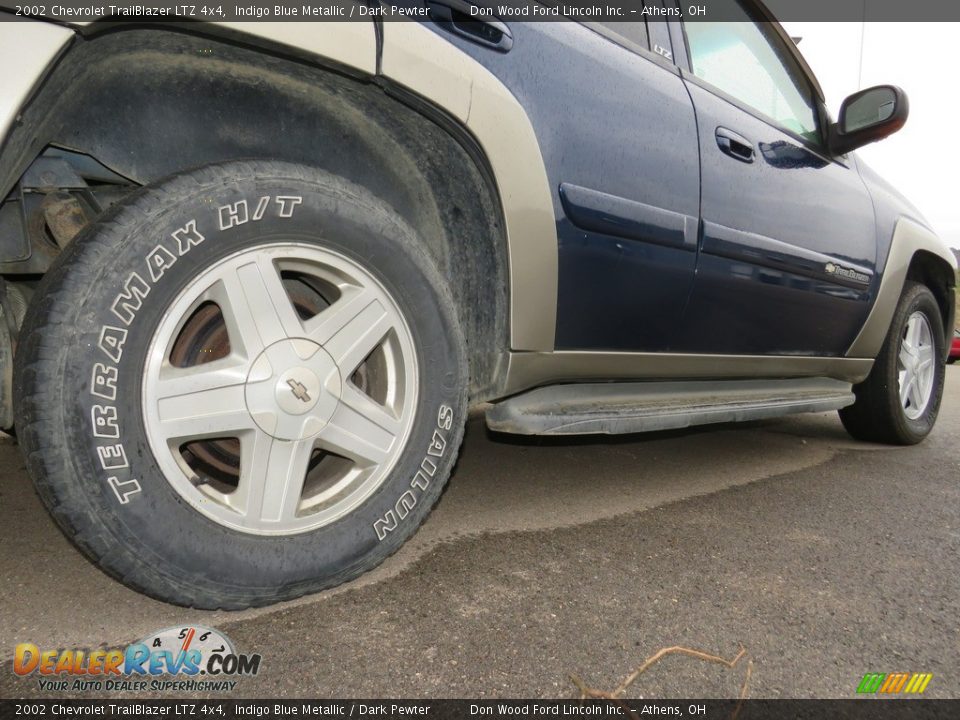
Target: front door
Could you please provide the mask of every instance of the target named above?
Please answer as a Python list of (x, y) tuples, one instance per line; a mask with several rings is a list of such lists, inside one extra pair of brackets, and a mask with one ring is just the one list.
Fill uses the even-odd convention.
[(490, 69), (520, 101), (534, 126), (553, 192), (558, 242), (557, 350), (669, 351), (693, 283), (696, 260), (700, 186), (696, 121), (689, 95), (666, 47), (670, 44), (665, 23), (652, 24), (649, 41), (645, 23), (613, 23), (609, 26), (562, 21), (509, 23), (513, 42), (509, 52), (496, 51), (436, 27), (445, 37)]
[(684, 24), (689, 70), (683, 72), (697, 115), (702, 177), (701, 220), (697, 274), (675, 347), (679, 352), (843, 356), (865, 320), (875, 279), (876, 241), (873, 206), (852, 158), (831, 159), (823, 148), (826, 115), (811, 82), (786, 46), (790, 41), (742, 0), (736, 0), (741, 22), (688, 22)]

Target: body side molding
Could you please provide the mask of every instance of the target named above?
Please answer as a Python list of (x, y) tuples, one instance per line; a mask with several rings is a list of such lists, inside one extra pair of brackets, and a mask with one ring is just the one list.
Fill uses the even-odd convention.
[(399, 21), (383, 23), (383, 51), (381, 66), (383, 75), (439, 106), (462, 123), (473, 135), (486, 155), (494, 175), (503, 210), (508, 248), (510, 323), (510, 345), (515, 350), (550, 351), (555, 345), (558, 276), (558, 249), (555, 217), (550, 187), (538, 141), (526, 112), (511, 92), (491, 73), (478, 62), (430, 30), (415, 22)]
[(691, 216), (591, 189), (568, 183), (561, 183), (559, 191), (565, 213), (577, 227), (619, 237), (695, 251), (697, 242), (698, 219)]
[(903, 216), (896, 223), (884, 270), (882, 274), (876, 300), (866, 321), (860, 332), (846, 353), (847, 358), (875, 358), (885, 339), (905, 283), (908, 270), (915, 254), (919, 251), (926, 251), (942, 259), (955, 271), (957, 267), (956, 258), (944, 242), (931, 231), (918, 223)]
[[(863, 290), (869, 284), (873, 276), (871, 269), (834, 256), (821, 253), (764, 236), (735, 229), (707, 221), (704, 225), (704, 235), (701, 249), (703, 253), (728, 259), (741, 261), (827, 282)], [(848, 274), (841, 274), (838, 269), (846, 270)]]

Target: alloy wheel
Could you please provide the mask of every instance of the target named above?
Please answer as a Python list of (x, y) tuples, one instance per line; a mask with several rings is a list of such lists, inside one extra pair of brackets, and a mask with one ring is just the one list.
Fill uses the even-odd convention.
[(202, 271), (175, 299), (156, 332), (147, 355), (143, 387), (144, 420), (149, 444), (165, 476), (179, 496), (215, 522), (251, 534), (284, 535), (307, 531), (331, 523), (357, 507), (380, 486), (396, 462), (412, 426), (418, 390), (416, 354), (411, 333), (395, 300), (375, 277), (354, 260), (317, 246), (294, 243), (276, 243), (243, 250)]
[(907, 322), (901, 339), (898, 362), (899, 398), (906, 417), (912, 420), (920, 418), (926, 410), (932, 396), (935, 377), (935, 346), (929, 321), (924, 313), (918, 311), (911, 314)]

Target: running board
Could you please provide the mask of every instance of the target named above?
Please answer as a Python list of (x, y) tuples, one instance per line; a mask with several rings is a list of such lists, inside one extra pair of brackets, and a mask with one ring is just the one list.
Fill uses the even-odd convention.
[(855, 399), (850, 383), (824, 378), (804, 378), (788, 380), (751, 380), (570, 384), (538, 388), (498, 403), (486, 412), (486, 422), (491, 430), (512, 434), (538, 435), (623, 434), (682, 428), (697, 425), (761, 419), (796, 413), (837, 410), (852, 404)]

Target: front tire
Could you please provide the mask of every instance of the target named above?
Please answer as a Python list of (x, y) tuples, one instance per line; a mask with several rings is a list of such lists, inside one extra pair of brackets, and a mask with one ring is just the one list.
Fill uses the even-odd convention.
[(38, 493), (67, 535), (100, 567), (129, 586), (162, 600), (202, 608), (238, 608), (271, 603), (339, 584), (377, 565), (415, 531), (439, 497), (455, 459), (465, 421), (467, 376), (464, 344), (451, 295), (415, 232), (391, 209), (359, 187), (317, 170), (279, 162), (237, 162), (191, 171), (140, 191), (71, 245), (45, 278), (24, 326), (15, 379), (18, 431)]
[(854, 438), (866, 441), (900, 445), (912, 445), (920, 442), (930, 433), (936, 421), (942, 396), (945, 373), (945, 338), (939, 305), (930, 290), (924, 285), (908, 281), (895, 312), (887, 337), (868, 378), (854, 388), (856, 403), (839, 411), (843, 425)]

